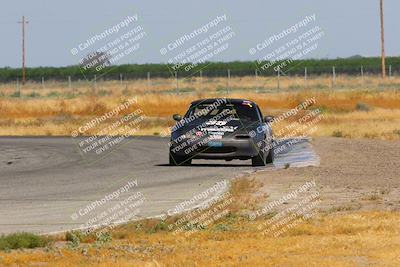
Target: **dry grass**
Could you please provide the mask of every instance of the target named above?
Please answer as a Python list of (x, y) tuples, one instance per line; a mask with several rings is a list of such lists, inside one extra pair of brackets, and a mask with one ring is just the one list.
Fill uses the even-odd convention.
[[(329, 77), (321, 77), (308, 80), (309, 89), (296, 89), (295, 85), (305, 81), (300, 78), (283, 78), (280, 85), (283, 89), (257, 93), (251, 89), (256, 82), (265, 84), (264, 89), (271, 82), (271, 78), (261, 78), (258, 82), (252, 77), (234, 78), (231, 91), (228, 95), (225, 90), (217, 90), (223, 83), (224, 78), (204, 79), (203, 83), (208, 85), (203, 89), (194, 88), (193, 92), (179, 95), (161, 92), (169, 89), (169, 79), (155, 79), (152, 88), (153, 94), (144, 88), (145, 81), (139, 80), (130, 82), (127, 88), (121, 89), (118, 82), (106, 82), (100, 85), (95, 94), (88, 84), (78, 88), (75, 92), (82, 92), (80, 96), (62, 95), (56, 91), (66, 90), (55, 83), (53, 88), (45, 89), (36, 89), (27, 87), (26, 94), (33, 90), (42, 96), (16, 98), (0, 96), (0, 135), (68, 135), (78, 127), (93, 118), (101, 115), (122, 103), (129, 97), (138, 97), (138, 104), (123, 113), (127, 114), (140, 107), (148, 119), (142, 123), (138, 134), (155, 134), (164, 132), (174, 123), (170, 118), (173, 113), (184, 114), (191, 101), (199, 98), (214, 97), (223, 97), (244, 98), (256, 101), (265, 114), (278, 115), (297, 105), (308, 98), (315, 97), (317, 102), (313, 108), (320, 108), (324, 113), (324, 118), (318, 125), (317, 131), (311, 134), (315, 136), (339, 136), (356, 138), (400, 139), (400, 91), (393, 88), (400, 84), (398, 79), (388, 79), (384, 82), (376, 78), (370, 78), (364, 82), (375, 90), (367, 90), (363, 88), (359, 78), (349, 77), (344, 76), (337, 79), (336, 87), (345, 89), (319, 89), (318, 84), (328, 83)], [(1, 91), (5, 95), (15, 89), (8, 87), (2, 87)], [(185, 83), (198, 84), (197, 78), (185, 79)], [(355, 107), (360, 104), (367, 106), (369, 111), (359, 110)], [(292, 121), (288, 120), (275, 127), (279, 129)], [(56, 96), (48, 96), (49, 92), (55, 92)], [(104, 126), (111, 124), (114, 120), (109, 120)], [(377, 90), (377, 88), (387, 88), (384, 90)]]
[(46, 249), (24, 250), (8, 252), (0, 252), (0, 266), (155, 266), (308, 266), (397, 266), (400, 259), (400, 212), (372, 212), (320, 215), (316, 215), (311, 219), (300, 223), (278, 237), (262, 234), (258, 227), (266, 218), (262, 218), (252, 221), (238, 213), (243, 207), (243, 201), (246, 207), (259, 197), (250, 199), (261, 185), (255, 179), (238, 179), (233, 182), (230, 192), (234, 200), (230, 214), (204, 229), (188, 237), (184, 233), (172, 234), (165, 225), (175, 218), (169, 218), (165, 221), (147, 220), (130, 223), (113, 230), (113, 240), (104, 244), (93, 243), (94, 240), (89, 238), (78, 246), (72, 247), (60, 241), (53, 247)]
[(136, 231), (120, 240), (115, 240), (109, 245), (102, 247), (84, 246), (75, 250), (65, 248), (47, 252), (43, 250), (5, 253), (0, 253), (0, 265), (5, 266), (46, 266), (48, 262), (50, 266), (300, 266), (397, 266), (400, 261), (400, 227), (398, 223), (400, 214), (384, 212), (370, 212), (336, 216), (331, 215), (312, 220), (302, 224), (278, 238), (264, 236), (257, 232), (256, 226), (257, 222), (250, 223), (241, 219), (231, 222), (230, 226), (233, 230), (224, 232), (218, 231), (216, 226), (198, 233), (194, 237), (188, 238), (174, 236), (166, 232), (159, 232), (151, 234)]

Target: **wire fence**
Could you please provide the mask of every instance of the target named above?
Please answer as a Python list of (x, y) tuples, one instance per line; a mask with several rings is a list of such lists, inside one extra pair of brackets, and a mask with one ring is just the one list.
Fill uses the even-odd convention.
[[(91, 77), (88, 76), (84, 79), (68, 76), (63, 79), (42, 76), (39, 80), (28, 80), (27, 84), (23, 85), (18, 77), (15, 81), (3, 83), (0, 87), (0, 96), (7, 96), (7, 89), (12, 96), (22, 96), (22, 89), (35, 97), (35, 91), (39, 94), (41, 89), (57, 89), (73, 95), (79, 95), (83, 88), (92, 93), (107, 94), (105, 91), (119, 89), (136, 91), (142, 93), (173, 93), (177, 94), (188, 93), (193, 93), (199, 90), (204, 92), (211, 91), (231, 93), (237, 91), (253, 91), (259, 93), (267, 92), (273, 90), (290, 90), (311, 88), (322, 89), (326, 88), (361, 87), (367, 88), (379, 86), (380, 82), (371, 83), (370, 79), (379, 80), (379, 72), (373, 69), (360, 66), (357, 74), (349, 74), (345, 69), (332, 66), (329, 72), (316, 72), (305, 66), (302, 73), (278, 70), (272, 76), (255, 67), (247, 76), (242, 71), (227, 69), (223, 71), (213, 72), (201, 70), (193, 75), (187, 76), (182, 75), (178, 72), (158, 72), (147, 72), (143, 78), (132, 77), (129, 73), (121, 73), (117, 75), (99, 75), (95, 74)], [(388, 69), (388, 79), (384, 88), (399, 88), (400, 68), (395, 69), (389, 64)]]

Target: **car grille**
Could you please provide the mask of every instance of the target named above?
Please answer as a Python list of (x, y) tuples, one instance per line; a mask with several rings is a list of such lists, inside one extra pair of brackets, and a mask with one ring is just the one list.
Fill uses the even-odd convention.
[(234, 138), (239, 139), (250, 139), (250, 135), (246, 134), (238, 134), (234, 136), (236, 137)]

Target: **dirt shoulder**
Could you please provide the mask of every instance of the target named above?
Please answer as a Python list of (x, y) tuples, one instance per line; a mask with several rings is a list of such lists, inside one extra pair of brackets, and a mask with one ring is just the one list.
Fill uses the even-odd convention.
[(254, 176), (264, 184), (263, 191), (267, 193), (269, 202), (278, 198), (308, 181), (315, 180), (322, 201), (320, 208), (325, 211), (362, 210), (370, 209), (375, 210), (400, 210), (400, 142), (364, 139), (356, 140), (352, 139), (323, 137), (313, 139), (312, 143), (320, 159), (320, 167), (293, 168), (283, 169), (273, 171), (266, 171), (258, 172)]

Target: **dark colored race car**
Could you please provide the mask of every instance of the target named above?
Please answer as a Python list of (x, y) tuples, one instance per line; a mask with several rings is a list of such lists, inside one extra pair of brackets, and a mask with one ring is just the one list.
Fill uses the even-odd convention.
[(192, 159), (221, 159), (229, 161), (235, 159), (245, 160), (252, 159), (252, 166), (264, 166), (268, 163), (272, 163), (274, 159), (273, 140), (271, 125), (273, 118), (272, 116), (263, 117), (259, 107), (252, 101), (240, 99), (236, 99), (217, 98), (215, 99), (205, 99), (192, 102), (186, 114), (182, 117), (176, 113), (173, 117), (177, 122), (172, 129), (170, 147), (169, 163), (174, 166), (191, 164)]

